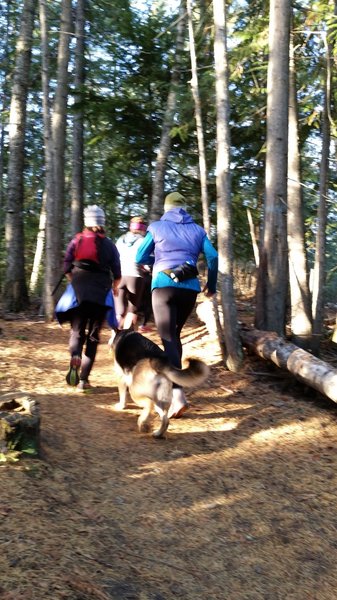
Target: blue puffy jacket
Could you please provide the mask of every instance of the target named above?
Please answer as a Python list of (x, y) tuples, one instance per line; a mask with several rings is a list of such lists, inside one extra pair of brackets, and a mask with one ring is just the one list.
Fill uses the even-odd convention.
[(216, 293), (216, 286), (218, 266), (218, 254), (208, 238), (204, 229), (195, 223), (190, 215), (183, 208), (175, 208), (164, 213), (160, 220), (150, 224), (146, 235), (136, 255), (136, 263), (141, 264), (152, 264), (154, 259), (152, 279), (152, 288), (170, 286), (201, 291), (198, 277), (179, 282), (173, 281), (164, 271), (168, 269), (173, 269), (187, 261), (196, 266), (199, 254), (204, 254), (208, 268), (208, 279), (207, 284), (208, 290), (212, 293)]

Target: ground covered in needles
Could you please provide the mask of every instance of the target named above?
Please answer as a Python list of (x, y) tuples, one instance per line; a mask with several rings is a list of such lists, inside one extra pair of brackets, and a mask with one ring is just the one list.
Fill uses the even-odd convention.
[[(0, 600), (8, 600), (196, 600), (335, 600), (337, 585), (337, 520), (336, 505), (337, 483), (337, 405), (261, 359), (245, 354), (243, 369), (238, 375), (224, 370), (218, 344), (194, 315), (183, 334), (184, 356), (202, 357), (211, 367), (210, 377), (202, 387), (186, 391), (191, 407), (181, 419), (171, 420), (165, 441), (136, 432), (137, 408), (132, 405), (123, 413), (115, 413), (111, 407), (117, 400), (117, 390), (107, 344), (110, 331), (105, 328), (91, 380), (93, 391), (82, 395), (66, 385), (68, 329), (46, 323), (32, 314), (13, 318), (3, 312), (0, 321), (0, 393), (23, 392), (38, 401), (41, 417), (41, 457), (0, 462)], [(249, 307), (243, 302), (239, 305), (241, 321), (250, 317)], [(336, 365), (336, 352), (329, 347), (326, 358)], [(155, 329), (147, 335), (158, 343)]]

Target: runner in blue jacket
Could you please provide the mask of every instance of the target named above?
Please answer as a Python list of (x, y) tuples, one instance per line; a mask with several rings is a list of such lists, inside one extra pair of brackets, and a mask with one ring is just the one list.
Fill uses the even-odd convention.
[[(203, 291), (207, 297), (215, 296), (218, 270), (218, 253), (208, 238), (204, 229), (193, 221), (192, 217), (185, 211), (186, 199), (178, 192), (172, 192), (166, 196), (164, 206), (164, 214), (161, 219), (150, 224), (145, 237), (136, 255), (136, 262), (140, 264), (151, 264), (154, 258), (152, 277), (152, 304), (155, 323), (164, 348), (170, 360), (174, 366), (181, 368), (182, 346), (180, 336), (182, 329), (196, 302), (197, 295), (201, 290), (197, 269), (197, 261), (200, 254), (204, 254), (207, 263), (208, 273), (207, 283)], [(189, 407), (182, 388), (174, 385), (172, 404), (169, 417), (179, 418)]]

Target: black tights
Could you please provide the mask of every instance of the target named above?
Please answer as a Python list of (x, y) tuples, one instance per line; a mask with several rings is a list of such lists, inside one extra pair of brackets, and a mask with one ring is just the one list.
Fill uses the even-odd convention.
[[(77, 355), (82, 357), (81, 369), (80, 374), (81, 379), (87, 380), (91, 371), (95, 359), (100, 337), (100, 332), (103, 326), (106, 315), (107, 307), (90, 302), (84, 302), (73, 310), (71, 317), (71, 329), (69, 341), (69, 349), (71, 356)], [(82, 354), (84, 345), (85, 347), (84, 357)]]
[(152, 303), (154, 318), (158, 332), (163, 344), (164, 349), (173, 365), (181, 369), (182, 345), (180, 338), (181, 331), (188, 317), (191, 313), (195, 305), (197, 292), (181, 288), (171, 287), (155, 288), (152, 293)]

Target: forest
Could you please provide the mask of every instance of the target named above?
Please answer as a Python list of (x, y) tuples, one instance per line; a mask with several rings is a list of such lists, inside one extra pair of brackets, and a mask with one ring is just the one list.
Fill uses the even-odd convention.
[(0, 252), (1, 299), (7, 311), (18, 313), (33, 303), (47, 321), (52, 319), (56, 299), (52, 293), (60, 276), (64, 249), (69, 237), (83, 226), (83, 206), (97, 202), (107, 213), (108, 233), (114, 240), (126, 227), (130, 216), (142, 213), (149, 221), (161, 217), (164, 194), (176, 188), (188, 198), (190, 212), (206, 230), (219, 251), (219, 290), (228, 367), (237, 369), (241, 361), (235, 301), (237, 271), (257, 272), (255, 325), (259, 329), (289, 335), (300, 346), (319, 353), (324, 304), (335, 300), (337, 283), (335, 262), (336, 118), (336, 88), (334, 84), (336, 65), (337, 3), (330, 0), (313, 2), (221, 0), (173, 3), (90, 0), (52, 2), (29, 0), (1, 3), (1, 63), (0, 206), (2, 230)]
[[(337, 587), (336, 546), (337, 434), (336, 213), (337, 0), (180, 0), (5, 0), (0, 3), (0, 115), (0, 434), (0, 600), (335, 600)], [(88, 394), (66, 384), (69, 332), (55, 321), (54, 308), (65, 282), (53, 293), (61, 277), (64, 251), (71, 236), (82, 228), (84, 207), (97, 203), (106, 212), (107, 234), (115, 241), (135, 215), (150, 222), (161, 217), (165, 194), (177, 190), (188, 200), (188, 211), (206, 231), (219, 254), (218, 288), (215, 301), (201, 295), (182, 332), (183, 356), (206, 360), (211, 374), (200, 387), (187, 389), (189, 408), (181, 419), (171, 419), (165, 440), (137, 431), (138, 408), (130, 402), (122, 413), (115, 411), (119, 388), (108, 343), (112, 330), (104, 326)], [(161, 343), (152, 322), (148, 338)]]

